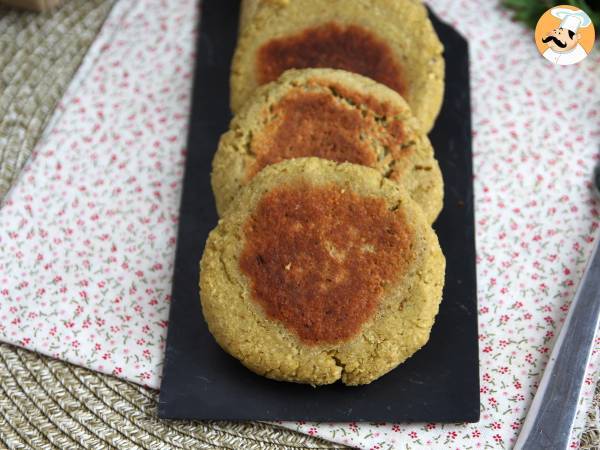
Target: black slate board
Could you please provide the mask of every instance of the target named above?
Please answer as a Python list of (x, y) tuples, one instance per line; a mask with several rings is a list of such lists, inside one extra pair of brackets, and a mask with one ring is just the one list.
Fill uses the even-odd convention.
[(435, 225), (447, 262), (446, 282), (443, 301), (429, 343), (404, 364), (370, 385), (361, 387), (346, 387), (340, 384), (316, 388), (305, 385), (272, 381), (252, 373), (218, 347), (209, 332), (202, 316), (198, 293), (198, 265), (208, 233), (218, 223), (209, 180), (211, 161), (221, 133), (227, 129), (230, 118), (228, 86), (230, 63), (237, 35), (238, 0), (203, 0), (201, 17), (185, 178), (183, 187), (171, 309), (164, 370), (159, 403), (160, 418), (184, 419), (359, 421), (479, 421), (479, 384), (474, 227), (472, 183), (470, 101), (467, 42), (455, 31), (432, 15), (433, 23), (446, 49), (446, 91), (442, 111), (430, 136), (445, 178), (445, 207)]

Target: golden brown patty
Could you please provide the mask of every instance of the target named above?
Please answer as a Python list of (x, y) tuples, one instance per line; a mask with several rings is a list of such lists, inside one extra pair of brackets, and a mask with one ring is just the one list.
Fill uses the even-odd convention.
[(334, 22), (307, 29), (296, 35), (279, 39), (272, 40), (259, 49), (257, 59), (258, 83), (263, 84), (275, 80), (285, 71), (292, 68), (332, 68), (345, 70), (363, 75), (386, 85), (401, 94), (405, 95), (405, 84), (400, 66), (395, 59), (389, 46), (378, 38), (372, 33), (357, 25), (342, 26)]
[(373, 316), (384, 285), (393, 281), (403, 274), (411, 261), (410, 246), (412, 239), (402, 213), (388, 210), (384, 198), (362, 197), (349, 190), (342, 191), (336, 184), (317, 186), (302, 182), (292, 185), (284, 185), (265, 194), (244, 226), (245, 244), (240, 260), (240, 268), (250, 281), (252, 297), (262, 305), (268, 317), (280, 322), (306, 344), (336, 343), (354, 337), (365, 322)]
[(425, 344), (440, 302), (445, 263), (435, 235), (420, 209), (400, 186), (385, 179), (375, 170), (348, 163), (340, 164), (317, 158), (299, 158), (272, 165), (260, 172), (236, 199), (227, 214), (209, 236), (201, 262), (200, 285), (203, 312), (211, 332), (222, 347), (253, 371), (274, 379), (316, 384), (329, 384), (339, 379), (350, 385), (368, 383), (391, 370)]
[(439, 111), (443, 94), (444, 64), (442, 54), (443, 49), (421, 3), (415, 0), (330, 0), (326, 2), (319, 0), (243, 0), (240, 35), (232, 67), (231, 82), (231, 104), (234, 111), (238, 110), (256, 87), (275, 80), (285, 71), (292, 68), (330, 68), (347, 70), (369, 77), (395, 90), (405, 97), (426, 132), (430, 130)]
[(384, 176), (405, 186), (423, 209), (428, 220), (433, 222), (441, 209), (443, 200), (443, 181), (428, 138), (424, 135), (405, 101), (395, 92), (367, 78), (346, 71), (327, 69), (288, 70), (278, 81), (260, 87), (234, 118), (227, 133), (223, 135), (213, 162), (212, 184), (218, 211), (222, 215), (241, 187), (248, 183), (254, 175), (267, 165), (298, 157), (315, 156), (339, 162), (350, 162), (375, 168)]

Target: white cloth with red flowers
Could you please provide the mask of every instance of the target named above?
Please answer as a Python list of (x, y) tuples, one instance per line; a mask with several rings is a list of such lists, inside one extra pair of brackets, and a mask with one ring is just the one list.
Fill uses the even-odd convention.
[[(61, 103), (34, 154), (0, 210), (0, 340), (156, 388), (160, 386), (169, 305), (194, 56), (195, 29), (198, 16), (196, 0), (138, 2), (125, 0), (117, 2)], [(509, 14), (494, 2), (430, 0), (432, 9), (466, 36), (470, 44), (472, 96), (481, 377), (481, 420), (478, 424), (284, 423), (286, 427), (365, 449), (420, 448), (505, 448), (513, 444), (585, 265), (598, 226), (600, 205), (591, 191), (591, 173), (600, 146), (600, 54), (596, 49), (581, 64), (558, 68), (538, 54), (531, 31), (510, 20)], [(596, 375), (595, 358), (587, 376), (583, 402), (591, 399)], [(572, 441), (574, 448), (585, 417), (583, 406)]]

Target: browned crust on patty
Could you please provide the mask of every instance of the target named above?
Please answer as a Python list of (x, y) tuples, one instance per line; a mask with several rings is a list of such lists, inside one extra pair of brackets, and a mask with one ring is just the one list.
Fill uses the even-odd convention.
[(253, 300), (261, 305), (270, 319), (278, 321), (298, 336), (303, 343), (310, 345), (347, 341), (359, 332), (363, 324), (373, 316), (386, 286), (404, 276), (413, 256), (409, 250), (414, 239), (401, 210), (388, 208), (384, 199), (373, 197), (362, 197), (351, 191), (340, 188), (334, 184), (316, 187), (303, 182), (271, 190), (264, 195), (244, 225), (245, 243), (240, 259), (240, 269), (250, 280)]
[(406, 99), (426, 133), (431, 129), (441, 107), (444, 87), (444, 68), (443, 47), (437, 36), (422, 2), (418, 0), (323, 0), (243, 0), (240, 33), (232, 64), (231, 77), (231, 108), (236, 113), (255, 89), (262, 84), (273, 80), (287, 68), (325, 67), (338, 68), (363, 74), (384, 84), (397, 91)]
[(405, 186), (423, 208), (429, 220), (434, 221), (442, 206), (443, 182), (430, 142), (420, 129), (408, 106), (398, 94), (386, 87), (362, 76), (344, 71), (328, 69), (306, 69), (287, 72), (275, 82), (259, 88), (248, 103), (234, 118), (227, 133), (223, 135), (214, 159), (212, 181), (218, 210), (221, 215), (238, 190), (250, 181), (265, 166), (291, 158), (315, 156), (338, 162), (350, 162), (374, 168), (386, 177)]
[[(200, 266), (200, 287), (202, 310), (211, 332), (220, 346), (256, 373), (275, 379), (318, 385), (340, 381), (349, 385), (369, 383), (400, 364), (426, 343), (441, 299), (445, 262), (435, 234), (418, 207), (402, 187), (384, 178), (375, 170), (354, 164), (333, 162), (318, 158), (296, 158), (266, 167), (238, 195), (228, 212), (208, 237)], [(341, 294), (351, 287), (345, 279), (347, 270), (354, 277), (359, 276), (377, 294), (367, 293), (366, 311), (356, 311), (355, 317), (345, 318), (344, 313), (352, 312)], [(308, 292), (317, 294), (328, 278), (338, 280), (343, 289), (328, 286), (316, 303), (325, 307), (314, 316), (315, 322), (299, 321), (311, 331), (303, 338), (289, 319), (299, 317), (310, 309), (311, 296), (294, 289), (293, 281), (303, 283)], [(374, 214), (379, 226), (366, 234), (369, 240), (364, 246), (352, 228), (357, 220), (361, 235), (368, 224), (368, 218), (356, 217), (343, 209), (357, 207), (357, 214)], [(343, 337), (344, 330), (325, 331), (321, 327), (330, 326), (326, 311), (359, 330), (353, 334)], [(388, 269), (372, 266), (369, 251), (374, 251), (392, 266)], [(306, 238), (318, 239), (319, 243), (306, 242), (293, 236), (299, 222)], [(258, 297), (273, 294), (278, 285), (283, 287), (283, 298), (278, 301)], [(323, 276), (311, 271), (313, 260), (323, 261)], [(340, 208), (330, 214), (317, 204), (325, 202), (323, 207)], [(315, 230), (311, 232), (308, 215), (316, 219)], [(307, 269), (288, 275), (295, 267)], [(308, 211), (290, 210), (291, 204)], [(357, 274), (365, 261), (365, 274)], [(332, 230), (340, 228), (341, 236), (337, 237)], [(396, 236), (380, 234), (386, 229)], [(329, 203), (321, 195), (334, 198)], [(351, 254), (355, 261), (343, 259)], [(255, 272), (265, 269), (259, 277)], [(280, 237), (268, 237), (269, 232)]]
[(345, 70), (363, 75), (384, 84), (402, 95), (406, 92), (405, 84), (399, 62), (387, 44), (370, 31), (358, 25), (343, 26), (335, 22), (330, 22), (303, 30), (296, 34), (268, 41), (258, 51), (256, 66), (258, 84), (264, 84), (275, 80), (284, 72), (289, 69), (316, 68), (328, 68)]

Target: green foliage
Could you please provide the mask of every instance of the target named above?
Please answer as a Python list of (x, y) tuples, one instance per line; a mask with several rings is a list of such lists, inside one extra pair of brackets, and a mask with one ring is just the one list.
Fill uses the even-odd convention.
[(503, 5), (512, 10), (514, 19), (525, 23), (530, 27), (534, 29), (541, 15), (547, 10), (555, 6), (562, 5), (570, 5), (578, 8), (584, 11), (588, 14), (592, 21), (596, 30), (600, 29), (600, 7), (596, 1), (593, 6), (589, 6), (592, 1), (580, 0), (503, 0)]

